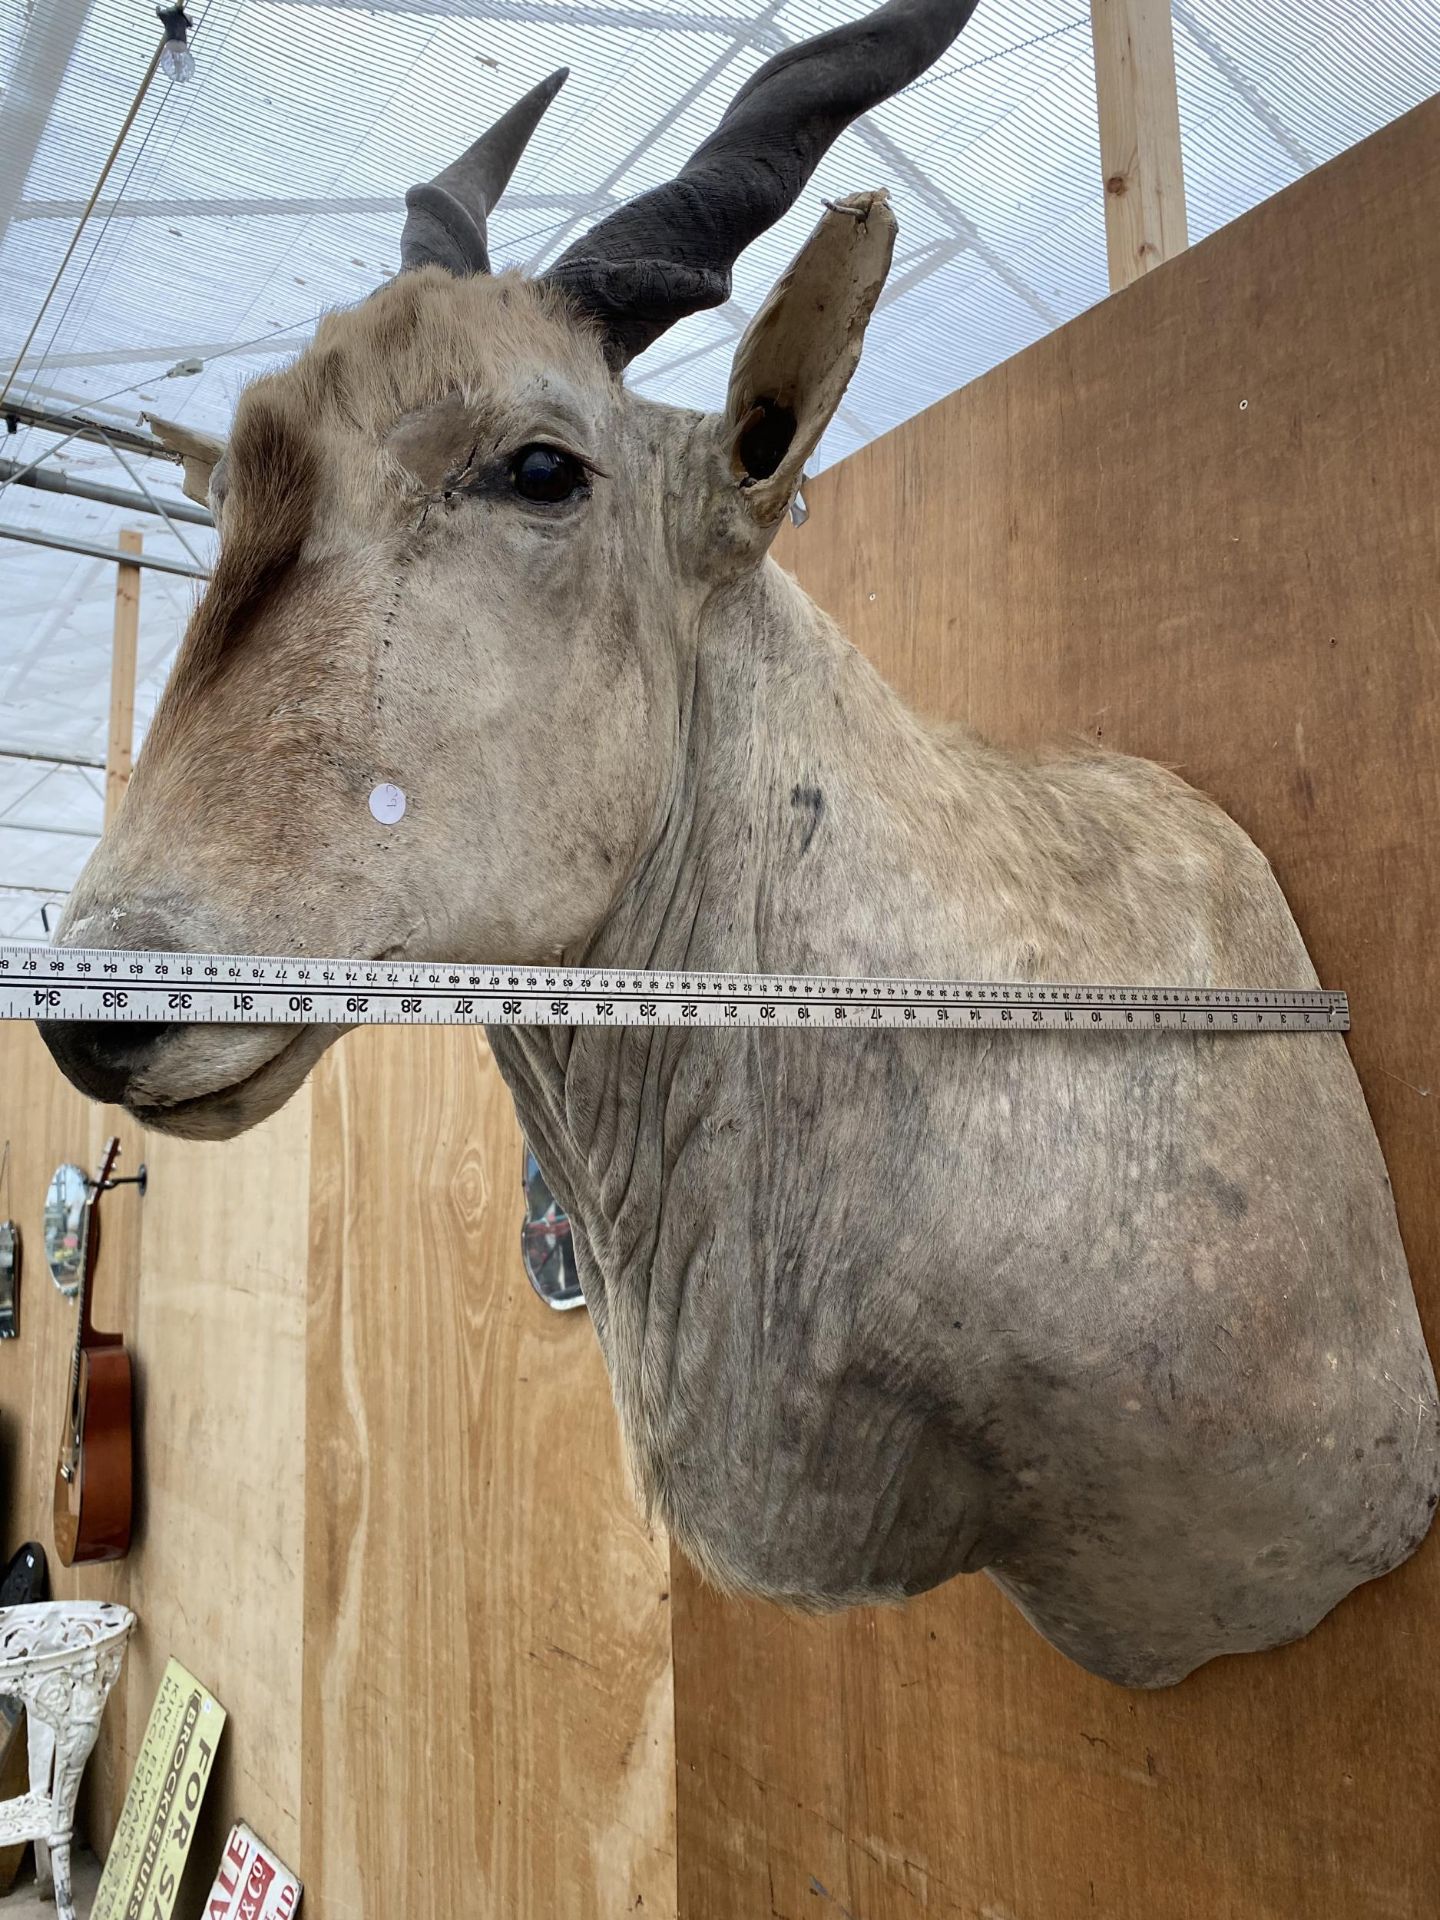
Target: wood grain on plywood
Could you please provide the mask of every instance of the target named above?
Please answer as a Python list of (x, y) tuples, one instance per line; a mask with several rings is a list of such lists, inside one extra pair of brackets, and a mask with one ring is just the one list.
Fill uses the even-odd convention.
[[(780, 548), (805, 585), (916, 705), (1018, 745), (1075, 737), (1164, 760), (1222, 802), (1270, 854), (1325, 982), (1351, 991), (1356, 1058), (1386, 1154), (1431, 1348), (1440, 1347), (1440, 940), (1440, 644), (1436, 596), (1440, 485), (1440, 248), (1440, 101), (1432, 103), (812, 484), (810, 522)], [(1279, 1652), (1213, 1664), (1168, 1693), (1127, 1695), (1066, 1664), (982, 1579), (954, 1582), (904, 1609), (809, 1622), (709, 1592), (677, 1558), (675, 1631), (681, 1911), (687, 1920), (779, 1915), (1045, 1920), (1393, 1920), (1440, 1911), (1439, 1725), (1440, 1542), (1433, 1537), (1404, 1569), (1355, 1593), (1306, 1641)]]
[[(275, 1116), (233, 1142), (210, 1144), (147, 1136), (149, 1187), (144, 1204), (139, 1319), (131, 1342), (142, 1392), (141, 1499), (127, 1600), (139, 1616), (126, 1667), (128, 1759), (132, 1760), (168, 1657), (177, 1657), (218, 1696), (229, 1715), (195, 1852), (212, 1869), (232, 1821), (243, 1817), (288, 1859), (299, 1852), (305, 1502), (310, 1491), (303, 1450), (311, 1100), (307, 1087)], [(210, 1881), (199, 1867), (191, 1904), (198, 1908)]]
[(306, 1443), (308, 1468), (302, 1869), (324, 1912), (377, 1920), (399, 1911), (599, 1920), (675, 1913), (669, 1582), (665, 1543), (640, 1522), (627, 1491), (606, 1376), (586, 1316), (549, 1313), (531, 1293), (519, 1260), (521, 1144), (510, 1101), (480, 1034), (370, 1030), (350, 1035), (316, 1073)]

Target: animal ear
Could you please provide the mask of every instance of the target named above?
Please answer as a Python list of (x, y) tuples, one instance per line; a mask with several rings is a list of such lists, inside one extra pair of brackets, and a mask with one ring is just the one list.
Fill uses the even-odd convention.
[(212, 473), (225, 451), (225, 443), (218, 438), (146, 413), (143, 417), (162, 446), (181, 457), (183, 469), (182, 492), (202, 506), (209, 506), (209, 490)]
[(726, 449), (745, 504), (758, 525), (774, 530), (796, 493), (805, 463), (822, 436), (858, 364), (865, 330), (889, 270), (898, 227), (884, 192), (872, 192), (833, 203), (743, 336), (733, 365), (724, 420)]

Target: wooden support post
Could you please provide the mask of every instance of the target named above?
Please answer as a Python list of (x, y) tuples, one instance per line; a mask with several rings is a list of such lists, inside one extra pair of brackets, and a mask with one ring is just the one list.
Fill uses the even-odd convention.
[(1172, 19), (1170, 0), (1091, 0), (1109, 272), (1112, 291), (1122, 288), (1188, 245)]
[[(110, 695), (109, 737), (107, 746), (104, 824), (109, 828), (128, 784), (132, 763), (137, 650), (141, 572), (139, 565), (118, 565)], [(118, 542), (122, 551), (139, 555), (143, 548), (142, 536), (132, 529), (121, 529)]]
[[(140, 565), (120, 563), (117, 567), (105, 780), (104, 826), (108, 831), (124, 797), (132, 767), (141, 577)], [(142, 1201), (136, 1188), (126, 1186), (105, 1201), (105, 1253), (96, 1273), (96, 1323), (122, 1330), (134, 1345), (138, 1331)], [(130, 1712), (123, 1685), (112, 1698), (101, 1736), (82, 1786), (81, 1821), (102, 1848), (108, 1848), (125, 1790), (125, 1780), (141, 1728), (130, 1724)], [(121, 1106), (90, 1106), (89, 1164), (98, 1169), (109, 1137), (118, 1135), (122, 1142), (121, 1176), (136, 1174), (145, 1158), (145, 1136), (139, 1124)], [(94, 1569), (86, 1580), (86, 1595), (127, 1605), (131, 1599), (132, 1563), (129, 1559)], [(122, 552), (140, 557), (144, 541), (139, 531), (121, 529), (117, 544)]]

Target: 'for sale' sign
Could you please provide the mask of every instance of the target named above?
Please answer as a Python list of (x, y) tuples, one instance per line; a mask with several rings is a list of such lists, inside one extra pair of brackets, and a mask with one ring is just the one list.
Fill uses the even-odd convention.
[(170, 1920), (226, 1714), (218, 1701), (173, 1658), (165, 1669), (92, 1910), (92, 1920)]
[(231, 1833), (210, 1897), (204, 1910), (204, 1920), (289, 1920), (299, 1906), (302, 1890), (301, 1882), (247, 1826), (238, 1823)]

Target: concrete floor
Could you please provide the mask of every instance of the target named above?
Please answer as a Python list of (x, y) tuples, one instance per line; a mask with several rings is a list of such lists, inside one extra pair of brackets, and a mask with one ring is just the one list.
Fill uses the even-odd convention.
[[(0, 1897), (0, 1920), (55, 1920), (56, 1910), (52, 1900), (42, 1901), (34, 1886), (33, 1867), (28, 1861), (20, 1879), (8, 1897)], [(72, 1862), (72, 1877), (77, 1915), (83, 1920), (89, 1914), (100, 1876), (100, 1864), (86, 1852), (78, 1852)]]

